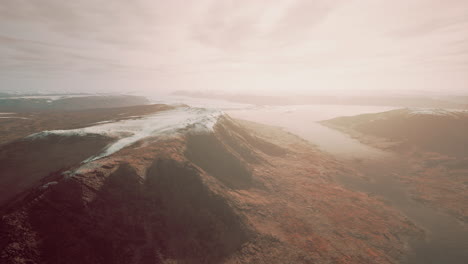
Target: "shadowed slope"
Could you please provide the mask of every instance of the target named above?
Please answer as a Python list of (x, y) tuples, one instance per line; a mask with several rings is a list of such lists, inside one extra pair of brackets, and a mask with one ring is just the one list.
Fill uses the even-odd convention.
[[(57, 184), (31, 189), (25, 199), (9, 203), (1, 212), (3, 216), (0, 222), (0, 262), (13, 263), (87, 263), (94, 264), (117, 263), (133, 264), (158, 263), (368, 263), (393, 264), (404, 255), (407, 235), (415, 231), (415, 226), (384, 204), (362, 193), (355, 193), (336, 184), (332, 176), (343, 172), (338, 164), (303, 141), (283, 131), (248, 123), (241, 123), (222, 116), (211, 130), (198, 130), (197, 126), (181, 129), (171, 134), (155, 135), (145, 138), (110, 155), (75, 168), (71, 177), (57, 177)], [(253, 131), (259, 127), (262, 135)]]
[(97, 135), (90, 135), (85, 137), (79, 136), (70, 136), (64, 137), (56, 135), (49, 136), (32, 140), (28, 139), (19, 140), (0, 147), (0, 205), (7, 200), (37, 184), (41, 179), (56, 171), (67, 169), (78, 164), (88, 158), (88, 157), (97, 153), (109, 143), (112, 139)]

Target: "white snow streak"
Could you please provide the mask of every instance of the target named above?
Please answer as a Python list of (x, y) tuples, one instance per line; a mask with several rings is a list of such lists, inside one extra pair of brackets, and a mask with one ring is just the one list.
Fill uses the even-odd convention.
[(162, 135), (169, 135), (177, 133), (182, 129), (188, 129), (188, 131), (203, 132), (211, 131), (216, 123), (222, 112), (218, 110), (211, 110), (207, 109), (182, 107), (174, 110), (164, 111), (149, 115), (140, 117), (137, 119), (129, 119), (111, 123), (105, 123), (78, 129), (45, 131), (31, 135), (27, 138), (33, 138), (44, 137), (52, 134), (66, 136), (82, 136), (96, 134), (119, 139), (105, 148), (103, 152), (86, 160), (85, 162), (91, 161), (108, 156), (146, 137)]

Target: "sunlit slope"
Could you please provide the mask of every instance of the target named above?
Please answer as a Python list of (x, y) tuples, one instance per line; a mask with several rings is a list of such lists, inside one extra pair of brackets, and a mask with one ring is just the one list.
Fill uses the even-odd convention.
[(468, 155), (468, 138), (467, 134), (468, 128), (468, 111), (454, 111), (438, 109), (400, 109), (381, 113), (346, 117), (340, 117), (322, 122), (324, 124), (343, 129), (350, 129), (359, 132), (388, 139), (400, 143), (397, 147), (402, 148), (407, 148), (414, 146), (422, 148), (429, 151), (439, 152), (445, 154), (459, 156), (464, 156)]
[(361, 141), (377, 147), (393, 151), (405, 160), (410, 165), (410, 171), (405, 174), (394, 176), (409, 185), (413, 198), (436, 208), (447, 212), (462, 221), (468, 222), (468, 196), (466, 190), (468, 179), (468, 111), (433, 109), (401, 109), (387, 112), (346, 117), (341, 117), (321, 122), (323, 124), (341, 130), (355, 137)]

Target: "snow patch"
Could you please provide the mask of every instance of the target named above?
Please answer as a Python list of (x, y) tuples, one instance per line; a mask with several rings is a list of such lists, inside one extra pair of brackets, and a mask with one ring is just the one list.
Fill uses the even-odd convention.
[(74, 136), (101, 135), (118, 139), (106, 147), (103, 152), (86, 160), (85, 162), (93, 161), (110, 155), (146, 137), (165, 135), (169, 136), (174, 135), (183, 130), (197, 133), (212, 131), (218, 119), (223, 113), (222, 111), (209, 109), (182, 107), (145, 116), (138, 116), (138, 119), (128, 119), (110, 123), (105, 123), (78, 129), (45, 131), (28, 136), (31, 139), (50, 136), (48, 135)]
[(9, 116), (7, 117), (0, 116), (0, 119), (29, 119), (31, 118), (19, 117)]
[(12, 112), (0, 112), (0, 119), (30, 119), (30, 118), (14, 116), (11, 115), (15, 115), (18, 113)]
[(457, 118), (461, 115), (465, 115), (468, 114), (468, 111), (464, 110), (448, 109), (437, 109), (417, 108), (412, 108), (414, 109), (409, 109), (409, 115), (412, 116), (423, 115), (438, 116), (442, 116), (453, 117)]
[(40, 189), (42, 190), (46, 189), (50, 186), (58, 184), (58, 182), (56, 181), (51, 181), (53, 182), (49, 182), (41, 186)]

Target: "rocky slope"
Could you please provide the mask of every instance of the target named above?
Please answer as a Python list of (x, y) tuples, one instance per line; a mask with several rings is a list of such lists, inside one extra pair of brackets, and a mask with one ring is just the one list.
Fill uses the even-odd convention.
[[(407, 250), (407, 237), (419, 232), (409, 221), (383, 203), (365, 194), (348, 190), (335, 182), (334, 176), (340, 173), (353, 173), (306, 142), (279, 129), (233, 120), (221, 113), (183, 108), (165, 111), (136, 120), (128, 120), (87, 128), (41, 133), (19, 142), (28, 142), (30, 151), (38, 150), (37, 143), (48, 139), (73, 147), (74, 139), (82, 142), (79, 158), (44, 168), (42, 176), (35, 177), (30, 186), (1, 206), (0, 239), (0, 262), (5, 263), (290, 263), (399, 263), (404, 257)], [(25, 173), (14, 180), (20, 181), (30, 173)], [(54, 159), (40, 161), (52, 164)], [(86, 155), (90, 155), (85, 162), (81, 162)], [(56, 152), (65, 155), (71, 155), (67, 152)]]

